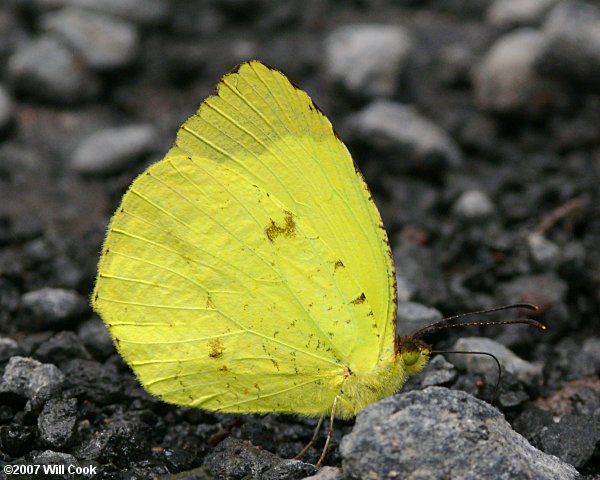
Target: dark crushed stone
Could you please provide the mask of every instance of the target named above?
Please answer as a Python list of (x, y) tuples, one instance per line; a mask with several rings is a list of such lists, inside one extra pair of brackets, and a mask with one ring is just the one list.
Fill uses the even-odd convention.
[[(598, 441), (590, 426), (600, 421), (599, 346), (600, 211), (599, 207), (600, 98), (598, 91), (597, 5), (593, 2), (559, 0), (536, 18), (514, 18), (498, 28), (490, 15), (491, 0), (340, 2), (237, 0), (198, 2), (155, 0), (84, 0), (77, 3), (98, 18), (119, 18), (140, 36), (137, 50), (114, 52), (87, 43), (87, 60), (71, 45), (44, 32), (43, 18), (60, 18), (71, 1), (12, 0), (0, 6), (0, 309), (0, 462), (97, 465), (99, 478), (151, 478), (186, 472), (181, 478), (220, 478), (201, 466), (216, 452), (212, 466), (253, 473), (250, 466), (281, 478), (302, 478), (305, 466), (279, 460), (292, 458), (312, 436), (316, 420), (282, 415), (254, 416), (223, 415), (168, 405), (146, 393), (117, 353), (104, 327), (88, 306), (106, 224), (131, 180), (168, 148), (178, 127), (213, 87), (218, 78), (240, 61), (258, 57), (285, 72), (294, 82), (307, 90), (331, 119), (364, 174), (380, 210), (394, 250), (400, 300), (417, 302), (446, 316), (518, 301), (539, 302), (546, 332), (518, 326), (442, 330), (427, 338), (437, 350), (447, 350), (460, 338), (476, 336), (494, 339), (527, 363), (545, 366), (540, 379), (504, 372), (495, 405), (529, 442), (572, 463), (590, 480), (600, 475)], [(399, 28), (411, 41), (396, 65), (385, 65), (361, 85), (350, 78), (369, 67), (367, 58), (330, 78), (333, 60), (326, 58), (324, 42), (338, 27), (383, 23)], [(408, 379), (405, 394), (432, 384), (466, 391), (488, 402), (494, 397), (494, 375), (462, 371), (437, 357), (422, 375)], [(370, 123), (355, 131), (350, 119), (374, 107), (373, 101), (399, 105), (440, 129), (406, 137), (407, 129), (377, 125), (377, 138), (364, 134)], [(510, 69), (491, 79), (519, 89), (481, 94), (476, 74), (494, 45), (512, 40), (511, 55), (530, 54), (520, 66), (529, 76), (512, 77)], [(145, 128), (123, 133), (118, 145), (105, 149), (97, 143), (81, 164), (75, 161), (77, 149), (99, 133), (127, 125)], [(326, 465), (342, 466), (340, 443), (355, 423), (337, 421)], [(261, 450), (243, 446), (243, 463), (235, 448), (213, 446), (227, 436), (237, 441), (249, 440)], [(363, 477), (344, 462), (344, 469), (331, 472), (337, 480)], [(315, 463), (325, 440), (323, 432), (304, 460)], [(357, 461), (382, 448), (376, 437), (371, 437)], [(462, 452), (471, 464), (481, 465), (483, 455), (467, 448)], [(472, 320), (516, 319), (517, 311)], [(576, 205), (561, 218), (551, 216), (574, 201)], [(435, 417), (433, 428), (423, 431), (433, 438), (441, 420)], [(505, 65), (519, 65), (518, 57), (501, 57)], [(399, 330), (408, 334), (406, 316), (401, 316)], [(455, 439), (479, 438), (476, 431)], [(385, 77), (395, 68), (399, 78)]]

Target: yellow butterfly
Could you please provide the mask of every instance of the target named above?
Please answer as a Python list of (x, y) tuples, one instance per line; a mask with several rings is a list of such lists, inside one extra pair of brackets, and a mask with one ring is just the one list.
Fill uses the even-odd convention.
[(110, 223), (99, 266), (92, 304), (109, 328), (118, 349), (147, 391), (168, 402), (223, 412), (249, 413), (284, 412), (310, 416), (352, 418), (369, 404), (398, 391), (408, 376), (423, 369), (431, 349), (417, 338), (395, 336), (396, 295), (394, 267), (386, 232), (365, 182), (328, 120), (303, 91), (292, 85), (282, 73), (252, 60), (221, 79), (216, 94), (207, 98), (196, 113), (183, 124), (170, 151), (134, 181)]

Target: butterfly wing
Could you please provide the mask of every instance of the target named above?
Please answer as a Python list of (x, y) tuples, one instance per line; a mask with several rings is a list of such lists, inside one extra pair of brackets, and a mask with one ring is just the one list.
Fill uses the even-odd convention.
[(147, 390), (170, 402), (229, 412), (288, 412), (316, 415), (329, 411), (348, 370), (370, 372), (380, 360), (393, 354), (395, 303), (394, 271), (385, 232), (366, 186), (343, 143), (334, 135), (331, 125), (306, 94), (292, 85), (284, 75), (257, 62), (248, 62), (221, 80), (217, 94), (205, 100), (197, 113), (184, 123), (169, 154), (135, 180), (110, 224), (101, 259), (93, 304), (109, 327), (119, 350)]

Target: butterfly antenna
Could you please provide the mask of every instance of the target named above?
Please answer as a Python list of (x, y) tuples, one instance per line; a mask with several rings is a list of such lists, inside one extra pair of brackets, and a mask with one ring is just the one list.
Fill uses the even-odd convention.
[(498, 376), (497, 380), (491, 400), (491, 405), (494, 405), (496, 400), (498, 397), (499, 388), (501, 380), (501, 376), (502, 372), (500, 363), (496, 356), (488, 352), (470, 351), (453, 351), (439, 350), (435, 350), (430, 353), (433, 354), (464, 354), (485, 355), (491, 357), (495, 362), (497, 366), (498, 370)]
[(532, 311), (536, 311), (540, 308), (532, 304), (524, 303), (518, 303), (494, 308), (492, 309), (469, 312), (444, 318), (415, 332), (411, 337), (419, 338), (425, 335), (447, 328), (474, 326), (502, 325), (513, 324), (528, 324), (536, 327), (545, 330), (546, 326), (535, 320), (528, 318), (507, 320), (479, 322), (453, 323), (455, 320), (469, 316), (485, 314), (506, 310), (520, 308), (524, 308)]

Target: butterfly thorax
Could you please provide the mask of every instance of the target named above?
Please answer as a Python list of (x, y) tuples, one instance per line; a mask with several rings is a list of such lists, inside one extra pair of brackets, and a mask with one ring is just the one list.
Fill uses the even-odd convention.
[(355, 416), (368, 405), (397, 392), (405, 382), (408, 376), (415, 374), (422, 370), (428, 362), (431, 351), (430, 346), (419, 340), (411, 337), (399, 336), (396, 340), (395, 351), (386, 358), (382, 358), (371, 371), (351, 370), (346, 371), (339, 402), (336, 406), (336, 416), (342, 418), (351, 418)]

